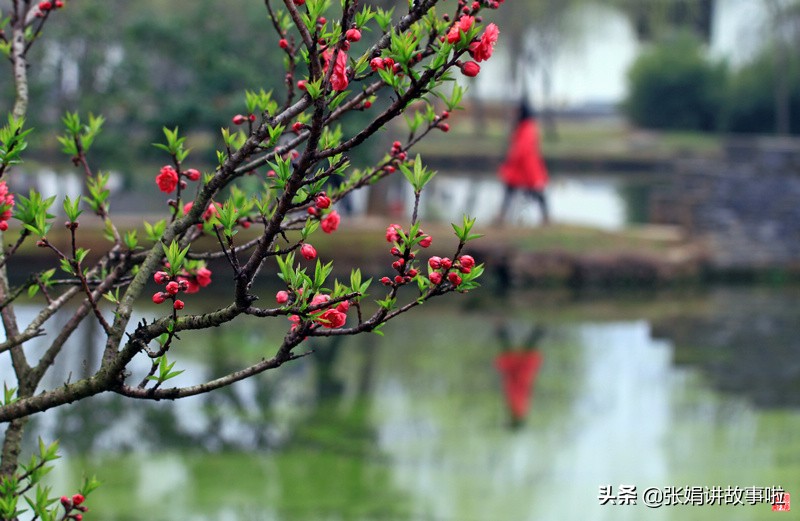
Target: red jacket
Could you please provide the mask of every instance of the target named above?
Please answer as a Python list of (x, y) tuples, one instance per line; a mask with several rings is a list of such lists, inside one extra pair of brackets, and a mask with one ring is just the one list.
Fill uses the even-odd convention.
[(540, 152), (539, 143), (539, 135), (537, 125), (533, 119), (525, 119), (517, 126), (511, 138), (510, 146), (506, 160), (500, 167), (500, 177), (506, 185), (516, 188), (533, 189), (542, 192), (548, 181), (548, 175), (546, 166)]

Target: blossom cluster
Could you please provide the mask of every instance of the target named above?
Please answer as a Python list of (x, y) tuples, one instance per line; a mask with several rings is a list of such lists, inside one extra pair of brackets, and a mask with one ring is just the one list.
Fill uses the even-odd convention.
[(44, 16), (44, 14), (52, 10), (56, 9), (60, 9), (64, 7), (65, 3), (63, 0), (58, 0), (52, 1), (48, 0), (44, 0), (39, 2), (37, 6), (38, 10), (35, 16), (40, 17)]
[[(318, 310), (314, 312), (312, 321), (326, 328), (333, 329), (341, 327), (345, 324), (347, 318), (346, 314), (350, 306), (350, 302), (346, 300), (339, 302), (334, 306), (327, 307), (321, 306), (331, 300), (330, 296), (326, 294), (316, 294), (310, 302), (309, 306)], [(290, 303), (291, 297), (288, 291), (283, 290), (276, 293), (276, 302), (281, 305), (286, 305)], [(302, 320), (298, 314), (289, 315), (289, 321), (293, 323), (291, 330), (296, 330)], [(302, 289), (298, 291), (298, 295), (302, 297)]]
[(165, 285), (165, 291), (160, 291), (153, 294), (152, 301), (156, 304), (160, 304), (169, 299), (173, 299), (173, 308), (176, 310), (184, 309), (185, 303), (176, 297), (181, 291), (190, 294), (198, 292), (200, 288), (208, 286), (211, 282), (211, 277), (212, 273), (206, 266), (200, 266), (193, 269), (183, 269), (180, 274), (174, 277), (165, 271), (159, 271), (154, 274), (154, 282), (159, 285)]
[[(66, 511), (63, 519), (71, 519), (75, 521), (80, 521), (84, 518), (82, 514), (90, 510), (83, 504), (85, 500), (84, 495), (77, 493), (71, 497), (65, 496), (61, 496), (60, 501), (61, 505)], [(75, 509), (79, 513), (72, 513)]]
[(8, 222), (12, 215), (12, 209), (15, 205), (14, 194), (9, 192), (8, 186), (5, 181), (0, 181), (0, 231), (6, 231), (8, 228)]
[[(403, 228), (398, 224), (392, 223), (387, 227), (385, 235), (386, 241), (394, 244), (390, 249), (390, 253), (397, 258), (390, 266), (398, 273), (392, 278), (385, 276), (380, 279), (381, 283), (387, 286), (400, 286), (411, 282), (420, 272), (412, 265), (417, 254), (406, 249), (403, 250), (397, 245), (404, 239), (405, 235)], [(432, 243), (432, 237), (421, 230), (416, 233), (417, 244), (423, 248), (428, 248)]]
[(181, 175), (190, 181), (195, 181), (199, 180), (201, 175), (199, 171), (195, 169), (189, 169), (179, 173), (173, 166), (167, 165), (160, 169), (160, 173), (156, 177), (156, 183), (160, 190), (165, 193), (170, 193), (174, 191), (180, 183), (181, 188), (186, 188), (186, 182), (180, 179)]
[(438, 285), (442, 283), (445, 277), (455, 287), (459, 286), (462, 282), (461, 274), (466, 274), (470, 273), (475, 265), (475, 261), (473, 257), (469, 255), (461, 255), (454, 261), (446, 257), (442, 258), (437, 256), (432, 256), (428, 261), (428, 265), (432, 271), (429, 274), (428, 278), (434, 285)]

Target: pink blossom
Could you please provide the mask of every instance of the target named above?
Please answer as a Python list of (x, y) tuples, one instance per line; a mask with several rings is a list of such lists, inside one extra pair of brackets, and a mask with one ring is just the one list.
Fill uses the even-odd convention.
[(487, 26), (479, 42), (474, 42), (470, 45), (469, 50), (470, 54), (476, 62), (480, 62), (489, 59), (492, 54), (499, 35), (499, 28), (493, 23), (487, 24)]
[(333, 68), (331, 79), (331, 85), (334, 91), (342, 91), (346, 89), (349, 83), (347, 76), (347, 60), (348, 58), (346, 52), (340, 51), (337, 56), (337, 58)]
[(344, 325), (346, 321), (346, 314), (336, 309), (328, 309), (316, 318), (316, 322), (320, 323), (324, 327), (332, 329), (340, 327)]
[(322, 219), (321, 223), (321, 227), (324, 232), (329, 234), (335, 231), (338, 227), (340, 223), (340, 217), (338, 213), (334, 210), (329, 213)]
[(170, 193), (176, 189), (179, 179), (177, 172), (172, 166), (167, 165), (167, 166), (162, 167), (158, 176), (156, 176), (156, 182), (160, 190), (165, 193)]
[(447, 34), (447, 39), (448, 43), (454, 44), (460, 40), (461, 34), (459, 33), (467, 33), (472, 27), (474, 23), (474, 17), (466, 15), (464, 15), (452, 26)]
[(390, 224), (386, 231), (386, 238), (387, 242), (397, 242), (400, 238), (399, 231), (402, 231), (402, 227), (398, 224)]
[(300, 251), (302, 256), (307, 260), (312, 260), (316, 258), (317, 254), (316, 250), (311, 244), (306, 243), (302, 245)]

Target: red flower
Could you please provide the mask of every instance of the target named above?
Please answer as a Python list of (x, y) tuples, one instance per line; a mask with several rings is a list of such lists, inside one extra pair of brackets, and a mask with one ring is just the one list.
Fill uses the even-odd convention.
[(470, 16), (464, 15), (451, 27), (447, 35), (447, 41), (452, 44), (454, 44), (460, 40), (460, 33), (467, 33), (472, 27), (474, 23), (474, 17)]
[(375, 71), (379, 69), (383, 69), (384, 67), (383, 59), (379, 57), (377, 57), (370, 60), (370, 66), (373, 71)]
[(361, 38), (361, 33), (358, 29), (354, 28), (352, 28), (345, 32), (345, 37), (348, 41), (355, 42), (359, 41)]
[(331, 202), (329, 197), (323, 193), (322, 193), (315, 198), (315, 204), (317, 208), (321, 209), (325, 209), (329, 207)]
[(480, 41), (470, 44), (469, 51), (474, 60), (478, 62), (486, 60), (490, 58), (492, 54), (499, 35), (499, 28), (493, 23), (489, 23), (480, 39)]
[(289, 295), (287, 291), (278, 291), (276, 294), (276, 302), (279, 304), (285, 304), (289, 299)]
[(336, 309), (328, 309), (318, 316), (316, 320), (319, 323), (324, 327), (332, 329), (340, 327), (344, 325), (346, 321), (346, 314)]
[(185, 293), (191, 294), (199, 292), (200, 286), (196, 278), (194, 277), (179, 277), (179, 281), (184, 289)]
[(177, 172), (172, 166), (167, 165), (167, 166), (162, 167), (158, 176), (156, 176), (156, 182), (160, 190), (165, 193), (170, 193), (176, 189), (179, 179)]
[(301, 255), (307, 260), (312, 260), (316, 258), (317, 254), (316, 249), (311, 245), (306, 243), (301, 246)]
[(321, 227), (324, 232), (329, 234), (335, 231), (338, 227), (341, 219), (338, 213), (334, 210), (329, 213), (322, 219), (321, 223)]
[(196, 181), (200, 179), (201, 173), (196, 169), (189, 169), (184, 172), (184, 173), (189, 180), (192, 181)]
[(346, 89), (349, 83), (346, 71), (348, 58), (346, 52), (340, 51), (337, 56), (337, 58), (333, 68), (331, 79), (331, 85), (334, 91), (342, 91)]
[(201, 287), (205, 287), (211, 283), (211, 279), (212, 271), (205, 267), (202, 267), (196, 270), (196, 278), (197, 282)]
[(173, 295), (177, 294), (180, 290), (180, 286), (178, 282), (174, 281), (170, 281), (166, 286), (166, 290), (168, 294)]
[(386, 231), (386, 238), (387, 242), (397, 242), (400, 238), (399, 231), (402, 231), (402, 227), (398, 224), (390, 224)]
[(469, 61), (460, 66), (462, 74), (469, 77), (474, 77), (478, 75), (480, 71), (480, 66), (477, 62)]
[(202, 218), (206, 221), (210, 220), (213, 216), (218, 216), (219, 214), (218, 208), (222, 206), (219, 202), (211, 202), (208, 206), (204, 213), (203, 212)]
[(458, 286), (462, 283), (462, 279), (458, 274), (454, 272), (450, 272), (448, 275), (448, 279), (453, 286)]
[(349, 309), (350, 305), (349, 301), (346, 300), (341, 302), (336, 306), (336, 310), (341, 311), (339, 312), (346, 313)]

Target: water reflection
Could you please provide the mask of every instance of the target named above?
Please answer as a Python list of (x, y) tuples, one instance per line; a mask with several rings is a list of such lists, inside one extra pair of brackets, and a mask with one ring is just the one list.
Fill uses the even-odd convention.
[(506, 322), (501, 322), (495, 327), (497, 342), (501, 352), (495, 357), (494, 364), (501, 377), (504, 396), (510, 416), (510, 426), (515, 429), (521, 427), (529, 411), (530, 403), (535, 382), (543, 360), (543, 354), (538, 348), (544, 334), (544, 329), (536, 325), (532, 326), (524, 341), (516, 342), (512, 337), (511, 326)]
[[(143, 403), (106, 396), (37, 416), (33, 432), (61, 440), (70, 458), (55, 476), (56, 487), (76, 482), (83, 472), (97, 473), (104, 484), (91, 505), (98, 520), (250, 519), (255, 520), (435, 520), (772, 519), (768, 506), (683, 508), (599, 507), (597, 496), (600, 485), (675, 486), (780, 486), (800, 491), (800, 415), (792, 400), (779, 396), (790, 391), (797, 351), (799, 295), (795, 290), (720, 289), (699, 295), (648, 295), (643, 298), (571, 299), (560, 294), (513, 292), (501, 301), (465, 299), (439, 303), (386, 328), (385, 338), (367, 336), (315, 343), (316, 355), (219, 392), (172, 403)], [(262, 355), (272, 334), (257, 321), (185, 337), (174, 356), (188, 383), (216, 376)], [(504, 347), (535, 347), (543, 363), (532, 373), (527, 397), (536, 401), (514, 410), (528, 413), (523, 426), (508, 430), (510, 393), (495, 365)], [(57, 369), (60, 378), (80, 369), (87, 349), (78, 341), (69, 346)]]
[[(592, 226), (607, 229), (619, 229), (628, 224), (638, 224), (650, 222), (648, 203), (651, 190), (665, 181), (656, 174), (644, 175), (627, 174), (623, 176), (606, 174), (578, 175), (560, 173), (553, 177), (546, 190), (552, 221), (558, 223)], [(479, 222), (490, 222), (498, 216), (503, 200), (503, 185), (493, 178), (476, 178), (444, 172), (437, 176), (422, 197), (422, 216), (426, 220), (458, 221), (464, 213), (478, 218)], [(541, 213), (537, 205), (521, 194), (517, 194), (511, 199), (507, 214), (508, 221), (520, 225), (541, 225)], [(408, 192), (405, 196), (409, 214), (413, 209), (413, 194), (409, 187), (405, 187)]]

